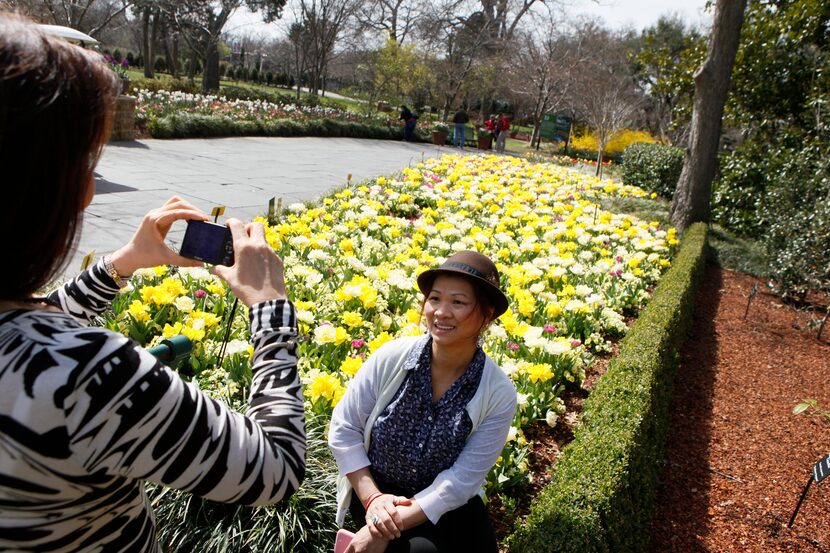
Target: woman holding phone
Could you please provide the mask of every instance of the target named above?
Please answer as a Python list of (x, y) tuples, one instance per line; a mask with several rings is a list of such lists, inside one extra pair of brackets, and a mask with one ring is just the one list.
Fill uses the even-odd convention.
[(145, 215), (130, 242), (49, 295), (37, 293), (59, 273), (76, 241), (83, 212), (94, 196), (93, 170), (108, 136), (119, 86), (116, 76), (100, 62), (99, 55), (42, 33), (33, 23), (15, 15), (0, 13), (0, 160), (5, 176), (8, 210), (0, 220), (3, 237), (13, 237), (16, 246), (6, 251), (0, 278), (0, 550), (159, 552), (151, 507), (143, 489), (145, 480), (169, 486), (215, 501), (249, 505), (270, 505), (296, 491), (304, 476), (305, 439), (303, 409), (294, 343), (297, 334), (294, 308), (286, 298), (282, 262), (268, 246), (261, 225), (228, 220), (236, 257), (233, 266), (213, 268), (249, 309), (254, 350), (249, 412), (245, 416), (208, 397), (125, 336), (85, 324), (105, 309), (133, 270), (162, 264), (199, 265), (170, 251), (163, 240), (175, 220), (207, 220), (206, 214), (177, 197)]
[(338, 524), (342, 524), (347, 509), (361, 526), (346, 551), (350, 553), (370, 552), (451, 553), (466, 551), (497, 553), (496, 537), (480, 495), (487, 475), (503, 449), (517, 406), (516, 391), (511, 381), (483, 351), (479, 340), (490, 323), (506, 311), (508, 303), (499, 286), (499, 276), (495, 265), (488, 257), (473, 251), (459, 251), (438, 268), (420, 274), (417, 283), (424, 296), (422, 311), (428, 332), (425, 336), (401, 338), (383, 345), (364, 363), (333, 412), (328, 443), (337, 461), (340, 475), (338, 490)]

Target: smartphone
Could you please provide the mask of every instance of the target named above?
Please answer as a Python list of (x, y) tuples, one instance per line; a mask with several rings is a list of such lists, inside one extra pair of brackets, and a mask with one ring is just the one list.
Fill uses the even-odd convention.
[(179, 253), (181, 256), (215, 265), (223, 265), (230, 266), (234, 264), (233, 240), (230, 230), (227, 226), (214, 223), (196, 220), (189, 220)]
[(355, 535), (353, 533), (344, 529), (340, 529), (337, 533), (335, 542), (334, 553), (344, 553)]

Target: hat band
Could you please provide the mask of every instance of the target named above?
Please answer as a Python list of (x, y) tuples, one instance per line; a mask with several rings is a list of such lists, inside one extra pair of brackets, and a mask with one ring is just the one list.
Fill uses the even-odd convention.
[(483, 273), (477, 269), (465, 263), (457, 262), (446, 262), (442, 265), (442, 269), (443, 268), (451, 267), (460, 269), (463, 271), (476, 277), (492, 283), (495, 279), (494, 275), (487, 276)]

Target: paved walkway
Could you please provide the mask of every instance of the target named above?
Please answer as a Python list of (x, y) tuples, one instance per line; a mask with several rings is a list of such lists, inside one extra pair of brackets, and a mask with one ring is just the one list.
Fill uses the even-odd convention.
[[(94, 249), (97, 258), (118, 248), (129, 239), (144, 214), (174, 195), (182, 197), (208, 212), (216, 205), (226, 205), (225, 216), (247, 220), (266, 213), (268, 201), (273, 196), (283, 199), (283, 205), (317, 198), (345, 185), (350, 173), (354, 182), (395, 172), (424, 159), (459, 150), (426, 144), (344, 138), (283, 138), (245, 137), (241, 138), (170, 140), (146, 140), (112, 143), (106, 147), (96, 171), (97, 190), (94, 200), (86, 211), (80, 241), (65, 273), (68, 277), (76, 273), (84, 256)], [(178, 247), (185, 228), (184, 223), (173, 225), (168, 241)]]

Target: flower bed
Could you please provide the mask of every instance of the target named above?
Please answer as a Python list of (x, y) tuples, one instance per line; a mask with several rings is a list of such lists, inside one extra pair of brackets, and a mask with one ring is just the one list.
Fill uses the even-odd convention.
[[(511, 308), (490, 329), (483, 347), (516, 383), (520, 406), (506, 448), (488, 479), (488, 493), (527, 481), (526, 458), (529, 448), (521, 429), (540, 419), (553, 426), (564, 408), (559, 396), (565, 387), (579, 384), (595, 353), (607, 351), (610, 338), (627, 332), (622, 317), (636, 314), (648, 298), (648, 291), (667, 268), (677, 243), (673, 229), (663, 230), (656, 224), (600, 210), (599, 199), (605, 195), (645, 197), (643, 190), (578, 174), (551, 165), (533, 164), (516, 158), (446, 156), (404, 170), (400, 176), (341, 190), (316, 206), (292, 205), (279, 223), (265, 226), (268, 241), (285, 261), (287, 287), (298, 311), (302, 340), (299, 349), (308, 413), (323, 424), (366, 357), (395, 336), (422, 334), (416, 276), (461, 248), (485, 252), (497, 261)], [(214, 366), (229, 301), (223, 283), (203, 270), (152, 268), (133, 278), (133, 286), (117, 297), (106, 325), (149, 345), (166, 336), (183, 333), (195, 341), (194, 354), (183, 372), (191, 375), (207, 393), (240, 407), (249, 376), (246, 314), (237, 312), (227, 356), (220, 367)]]
[[(158, 138), (178, 138), (193, 136), (263, 135), (280, 136), (308, 135), (313, 136), (351, 136), (364, 138), (401, 138), (403, 131), (403, 122), (383, 117), (372, 117), (329, 107), (274, 103), (261, 100), (245, 100), (181, 92), (139, 90), (137, 94), (136, 124), (147, 128), (152, 136)], [(423, 137), (427, 135), (427, 127), (422, 125), (418, 129)]]

